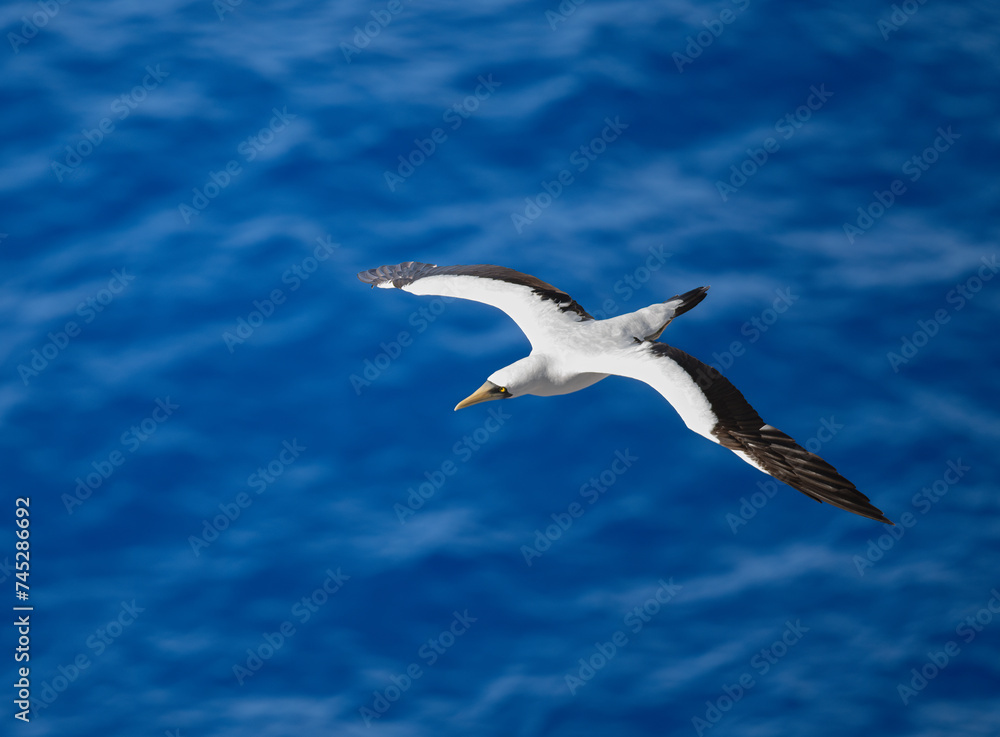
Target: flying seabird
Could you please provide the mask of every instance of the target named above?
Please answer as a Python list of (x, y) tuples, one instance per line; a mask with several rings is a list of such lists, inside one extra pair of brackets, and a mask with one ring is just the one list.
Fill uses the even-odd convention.
[(703, 300), (709, 287), (700, 287), (637, 311), (598, 321), (567, 293), (530, 275), (497, 265), (460, 265), (443, 267), (417, 262), (405, 262), (360, 272), (357, 278), (373, 287), (401, 289), (414, 294), (452, 297), (484, 303), (506, 312), (530, 340), (531, 354), (493, 373), (479, 389), (456, 405), (455, 411), (485, 401), (514, 398), (524, 395), (551, 396), (579, 391), (613, 374), (647, 382), (670, 403), (690, 430), (728, 449), (754, 467), (814, 499), (883, 523), (894, 524), (829, 463), (797, 444), (790, 436), (765, 423), (744, 397), (720, 372), (690, 355), (657, 339), (673, 318), (685, 313)]

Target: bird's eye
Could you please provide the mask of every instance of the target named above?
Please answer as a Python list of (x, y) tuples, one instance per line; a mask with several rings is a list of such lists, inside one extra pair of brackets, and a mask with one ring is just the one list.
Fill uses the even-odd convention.
[(501, 387), (499, 391), (500, 391), (501, 394), (505, 394), (509, 392), (508, 391), (505, 387)]

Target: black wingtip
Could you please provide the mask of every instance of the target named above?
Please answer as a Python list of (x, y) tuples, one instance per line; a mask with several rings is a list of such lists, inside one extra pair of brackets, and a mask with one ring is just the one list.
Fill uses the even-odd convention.
[(738, 431), (729, 431), (730, 441), (743, 446), (742, 450), (756, 461), (765, 473), (816, 500), (872, 520), (894, 526), (893, 522), (886, 517), (883, 512), (872, 504), (869, 498), (825, 460), (797, 444), (791, 437), (770, 425), (764, 425), (756, 433), (748, 434)]
[(373, 288), (391, 282), (394, 287), (399, 288), (413, 282), (437, 268), (435, 264), (430, 264), (419, 262), (411, 261), (393, 265), (385, 265), (357, 273), (358, 279), (364, 283), (371, 284)]

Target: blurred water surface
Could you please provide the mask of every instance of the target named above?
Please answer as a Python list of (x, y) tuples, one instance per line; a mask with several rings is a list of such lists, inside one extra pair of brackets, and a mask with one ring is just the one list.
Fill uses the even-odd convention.
[[(0, 129), (1, 413), (6, 462), (5, 585), (13, 601), (14, 498), (31, 497), (31, 724), (15, 726), (24, 735), (432, 734), (517, 735), (840, 735), (860, 729), (883, 735), (996, 735), (1000, 647), (997, 359), (998, 10), (990, 3), (821, 3), (803, 9), (775, 2), (343, 3), (122, 2), (5, 5)], [(558, 285), (596, 314), (617, 315), (703, 284), (713, 286), (707, 299), (661, 338), (724, 369), (766, 419), (826, 456), (898, 524), (893, 530), (806, 499), (689, 432), (648, 386), (613, 378), (575, 395), (450, 410), (496, 369), (526, 354), (527, 342), (511, 322), (489, 308), (364, 289), (355, 272), (404, 260), (506, 264)]]

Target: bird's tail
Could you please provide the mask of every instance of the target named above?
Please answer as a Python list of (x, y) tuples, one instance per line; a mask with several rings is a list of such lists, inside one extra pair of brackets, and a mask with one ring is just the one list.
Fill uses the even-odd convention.
[(644, 340), (651, 341), (657, 340), (664, 330), (674, 318), (688, 311), (698, 304), (705, 298), (709, 286), (704, 286), (689, 291), (681, 295), (677, 295), (661, 303), (667, 307), (666, 320), (645, 337)]
[(664, 302), (664, 304), (670, 305), (675, 302), (672, 318), (685, 313), (697, 305), (704, 299), (710, 286), (703, 286), (689, 291), (683, 294), (674, 296)]

